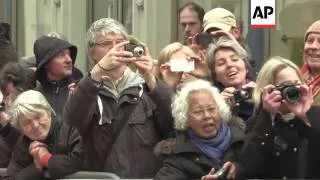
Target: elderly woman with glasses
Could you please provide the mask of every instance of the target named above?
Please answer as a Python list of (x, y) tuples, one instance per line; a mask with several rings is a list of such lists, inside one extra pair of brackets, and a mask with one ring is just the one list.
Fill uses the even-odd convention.
[(16, 127), (21, 131), (21, 135), (16, 144), (12, 153), (11, 159), (7, 168), (6, 174), (2, 179), (26, 179), (61, 178), (68, 174), (78, 171), (81, 167), (82, 145), (80, 137), (77, 131), (73, 128), (64, 123), (64, 121), (58, 121), (58, 118), (53, 110), (43, 95), (39, 92), (33, 90), (29, 90), (20, 94), (12, 103), (7, 112), (11, 122)]
[[(217, 89), (211, 86), (209, 82), (202, 80), (196, 80), (186, 84), (175, 97), (172, 104), (172, 113), (174, 118), (175, 128), (178, 133), (175, 143), (172, 144), (172, 151), (168, 154), (168, 158), (164, 160), (164, 165), (156, 174), (155, 179), (198, 179), (210, 172), (217, 171), (223, 167), (227, 169), (226, 176), (229, 178), (234, 178), (234, 173), (235, 167), (232, 162), (236, 161), (238, 157), (238, 153), (241, 149), (244, 136), (242, 128), (242, 121), (232, 118), (229, 108)], [(165, 149), (162, 153), (167, 153)]]

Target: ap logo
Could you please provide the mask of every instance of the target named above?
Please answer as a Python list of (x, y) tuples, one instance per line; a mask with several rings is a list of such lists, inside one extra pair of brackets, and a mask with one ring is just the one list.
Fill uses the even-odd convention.
[(276, 27), (275, 20), (275, 0), (251, 0), (251, 4), (250, 2), (251, 8), (251, 27), (254, 28), (274, 28)]

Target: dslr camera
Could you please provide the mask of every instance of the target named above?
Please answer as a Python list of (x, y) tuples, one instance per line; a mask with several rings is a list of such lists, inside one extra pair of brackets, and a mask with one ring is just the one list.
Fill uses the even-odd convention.
[(137, 57), (141, 56), (145, 54), (144, 46), (140, 44), (136, 44), (130, 43), (126, 45), (125, 44), (125, 48), (124, 46), (125, 51), (129, 51), (129, 52), (133, 53), (133, 55)]
[(236, 89), (233, 95), (234, 95), (234, 99), (236, 103), (239, 103), (247, 100), (251, 98), (252, 96), (253, 88), (243, 88), (241, 89)]
[(290, 82), (285, 82), (280, 84), (276, 86), (275, 85), (275, 90), (277, 90), (281, 92), (281, 94), (282, 98), (286, 100), (286, 101), (291, 103), (295, 103), (299, 102), (299, 101), (301, 97), (301, 93), (299, 89), (295, 86), (298, 85)]

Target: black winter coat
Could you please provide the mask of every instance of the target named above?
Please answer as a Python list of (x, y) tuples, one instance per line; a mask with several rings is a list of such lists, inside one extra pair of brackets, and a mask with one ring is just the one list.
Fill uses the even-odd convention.
[(295, 118), (287, 122), (283, 121), (280, 115), (276, 115), (274, 123), (272, 126), (271, 116), (269, 112), (265, 110), (259, 112), (253, 130), (248, 135), (243, 150), (241, 153), (237, 174), (238, 178), (236, 179), (249, 178), (277, 179), (282, 178), (320, 178), (319, 163), (320, 165), (320, 144), (319, 140), (320, 130), (320, 123), (319, 119), (320, 111), (320, 107), (313, 107), (306, 113), (312, 127), (308, 126), (299, 119)]
[(6, 126), (0, 128), (0, 168), (6, 168), (11, 158), (11, 153), (17, 141), (20, 136), (20, 131), (12, 126), (11, 124), (7, 124)]
[[(161, 115), (158, 108), (150, 97), (153, 96), (153, 92), (148, 91), (142, 78), (137, 74), (129, 76), (126, 84), (130, 86), (122, 90), (118, 97), (112, 94), (106, 86), (100, 86), (92, 80), (89, 73), (79, 83), (76, 89), (72, 94), (67, 102), (64, 114), (69, 123), (77, 128), (83, 138), (85, 150), (85, 165), (87, 170), (92, 171), (98, 171), (111, 172), (115, 173), (122, 178), (150, 178), (154, 176), (161, 166), (161, 163), (153, 153), (154, 146), (173, 129), (173, 123), (171, 118), (164, 119), (171, 114)], [(119, 120), (129, 114), (129, 118), (127, 120), (113, 145), (110, 145), (116, 134)], [(97, 99), (98, 94), (101, 99), (101, 103), (103, 107), (102, 118)], [(159, 96), (157, 99), (163, 99)]]
[(69, 93), (69, 91), (68, 86), (75, 81), (71, 78), (73, 77), (70, 77), (63, 80), (57, 81), (49, 81), (49, 80), (41, 82), (41, 86), (37, 87), (36, 90), (40, 92), (45, 96), (47, 100), (58, 116), (62, 116), (65, 104), (68, 99)]
[[(219, 170), (223, 164), (211, 159), (203, 154), (190, 142), (186, 136), (186, 133), (182, 133), (177, 135), (176, 143), (173, 151), (164, 161), (163, 167), (159, 170), (154, 179), (157, 180), (176, 180), (201, 179), (201, 177), (208, 174), (212, 168)], [(237, 126), (231, 125), (232, 140), (228, 150), (224, 153), (223, 158), (223, 162), (232, 161), (237, 161), (240, 152), (244, 141), (244, 131)]]
[(20, 136), (13, 151), (11, 160), (8, 166), (6, 174), (2, 179), (11, 180), (31, 180), (54, 179), (61, 178), (71, 173), (81, 170), (81, 166), (83, 151), (82, 143), (79, 134), (76, 129), (69, 126), (65, 123), (60, 124), (58, 120), (52, 118), (51, 125), (48, 135), (44, 143), (48, 145), (48, 150), (52, 155), (48, 163), (48, 168), (40, 172), (36, 169), (34, 164), (33, 159), (29, 152), (29, 146), (32, 141), (28, 137), (24, 136)]

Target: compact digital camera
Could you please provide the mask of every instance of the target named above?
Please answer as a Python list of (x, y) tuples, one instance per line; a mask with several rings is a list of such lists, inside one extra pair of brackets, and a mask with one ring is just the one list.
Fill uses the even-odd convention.
[(229, 171), (229, 168), (222, 168), (216, 172), (215, 175), (216, 175), (218, 180), (226, 180), (227, 179), (227, 175)]
[(251, 88), (244, 88), (240, 89), (236, 89), (233, 95), (234, 95), (234, 99), (236, 103), (239, 103), (247, 100), (251, 98), (252, 96), (253, 89)]
[(275, 86), (275, 90), (277, 90), (281, 92), (281, 94), (282, 98), (286, 100), (286, 101), (291, 103), (295, 103), (299, 102), (299, 101), (301, 97), (301, 93), (299, 89), (299, 88), (295, 87), (298, 85), (293, 83), (288, 82), (284, 82), (279, 85)]
[(144, 46), (140, 44), (136, 44), (130, 43), (126, 45), (125, 45), (124, 49), (126, 50), (124, 51), (128, 51), (132, 53), (133, 53), (134, 56), (141, 56), (145, 54)]

